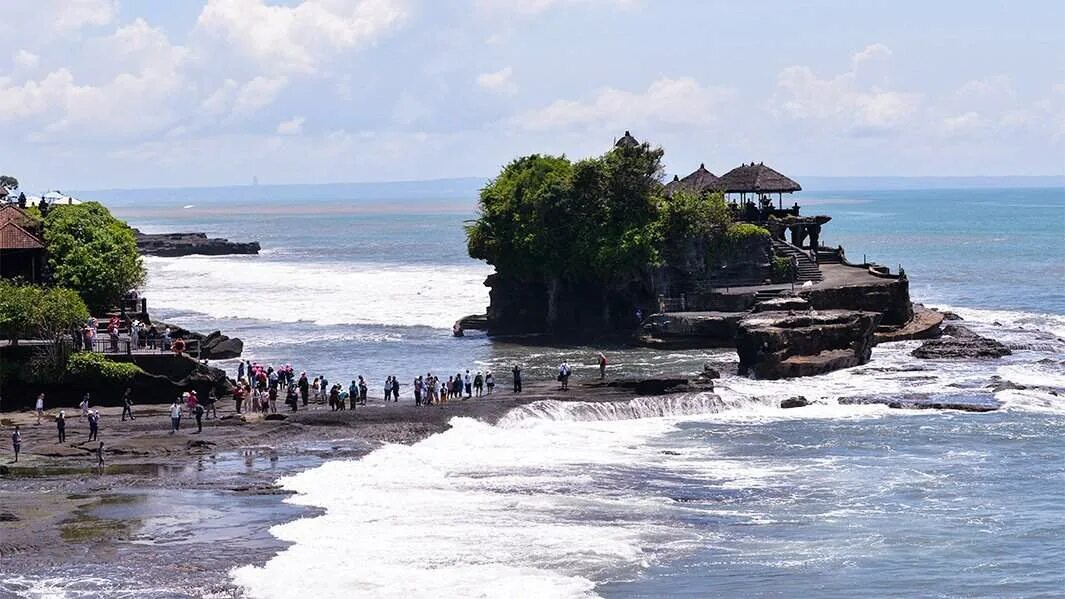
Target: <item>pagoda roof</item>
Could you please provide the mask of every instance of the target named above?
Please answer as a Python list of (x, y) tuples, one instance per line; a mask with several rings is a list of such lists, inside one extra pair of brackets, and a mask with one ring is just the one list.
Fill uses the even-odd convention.
[(773, 169), (761, 163), (744, 164), (731, 170), (719, 179), (725, 192), (733, 193), (789, 193), (802, 190), (801, 186), (795, 181)]

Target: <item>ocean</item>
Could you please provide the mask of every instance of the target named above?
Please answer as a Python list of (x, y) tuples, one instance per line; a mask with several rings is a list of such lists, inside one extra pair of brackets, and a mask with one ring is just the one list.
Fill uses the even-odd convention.
[[(1010, 345), (1015, 354), (996, 361), (924, 362), (908, 355), (920, 342), (880, 344), (869, 364), (819, 377), (785, 381), (755, 381), (724, 372), (717, 403), (695, 395), (673, 406), (637, 401), (623, 410), (548, 402), (517, 409), (495, 426), (457, 417), (451, 429), (412, 446), (387, 446), (360, 459), (335, 460), (279, 480), (293, 504), (322, 508), (323, 514), (274, 526), (270, 534), (293, 544), (263, 564), (237, 564), (228, 574), (250, 597), (762, 597), (816, 596), (1061, 597), (1065, 575), (1065, 188), (804, 191), (796, 197), (805, 214), (829, 214), (822, 242), (845, 247), (852, 262), (864, 258), (907, 271), (914, 300), (960, 313), (966, 326)], [(345, 383), (362, 374), (377, 388), (389, 374), (408, 384), (419, 372), (506, 371), (520, 361), (529, 377), (549, 377), (561, 359), (576, 365), (578, 378), (595, 368), (595, 351), (606, 350), (613, 375), (698, 371), (706, 361), (735, 365), (735, 353), (725, 350), (663, 352), (615, 347), (547, 346), (494, 341), (480, 334), (454, 339), (449, 328), (458, 317), (483, 311), (489, 300), (483, 281), (492, 268), (466, 257), (463, 223), (475, 216), (475, 196), (435, 202), (369, 202), (327, 197), (311, 201), (226, 199), (191, 202), (179, 196), (109, 202), (114, 213), (147, 232), (188, 231), (263, 243), (259, 256), (148, 258), (147, 296), (153, 317), (205, 332), (217, 329), (245, 341), (245, 357)], [(839, 404), (838, 398), (923, 393), (949, 397), (981, 393), (994, 377), (1025, 387), (994, 393), (1003, 409), (983, 414)], [(802, 409), (781, 410), (778, 401), (799, 394), (819, 403)]]

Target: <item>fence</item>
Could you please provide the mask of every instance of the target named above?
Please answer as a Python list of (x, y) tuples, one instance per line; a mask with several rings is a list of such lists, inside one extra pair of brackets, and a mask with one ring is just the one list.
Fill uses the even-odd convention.
[[(127, 335), (120, 335), (115, 341), (108, 334), (98, 334), (92, 341), (91, 351), (106, 354), (119, 354), (130, 355), (136, 353), (140, 354), (163, 353), (174, 352), (173, 345), (176, 340), (165, 343), (160, 339), (148, 340), (142, 336), (138, 339), (138, 343), (134, 344), (131, 338)], [(183, 339), (185, 347), (182, 353), (198, 358), (200, 354), (200, 343), (198, 339)], [(84, 342), (80, 348), (85, 349)]]

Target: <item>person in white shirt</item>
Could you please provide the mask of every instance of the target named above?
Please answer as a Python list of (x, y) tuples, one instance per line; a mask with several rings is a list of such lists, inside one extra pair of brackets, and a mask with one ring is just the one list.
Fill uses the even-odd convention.
[(182, 411), (180, 403), (175, 400), (170, 407), (170, 413), (172, 428), (169, 434), (174, 434), (180, 427), (180, 422), (182, 415)]
[(41, 425), (41, 419), (43, 418), (44, 410), (44, 393), (41, 393), (37, 396), (35, 408), (37, 416), (37, 425)]

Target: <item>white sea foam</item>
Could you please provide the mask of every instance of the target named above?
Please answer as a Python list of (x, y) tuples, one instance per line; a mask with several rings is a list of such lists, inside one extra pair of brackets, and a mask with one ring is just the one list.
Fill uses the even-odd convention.
[(178, 258), (150, 257), (146, 259), (149, 275), (145, 293), (154, 308), (195, 312), (217, 318), (245, 318), (284, 322), (304, 321), (319, 324), (371, 324), (449, 328), (458, 315), (483, 312), (488, 303), (487, 288), (482, 284), (491, 268), (477, 263), (466, 266), (443, 265), (421, 266), (362, 263), (345, 264), (274, 262), (259, 256), (189, 256)]

